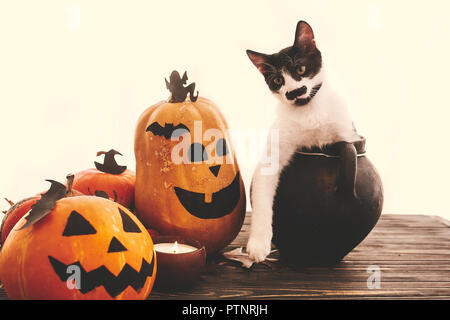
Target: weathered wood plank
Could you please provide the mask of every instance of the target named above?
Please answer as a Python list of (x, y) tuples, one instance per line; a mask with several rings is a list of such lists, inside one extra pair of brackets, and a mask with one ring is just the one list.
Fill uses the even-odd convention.
[[(411, 215), (397, 215), (383, 214), (378, 224), (365, 240), (344, 258), (342, 262), (332, 267), (294, 269), (279, 262), (255, 265), (250, 269), (242, 268), (239, 262), (227, 260), (220, 254), (209, 258), (207, 266), (199, 281), (192, 288), (170, 292), (163, 292), (155, 288), (150, 295), (150, 299), (310, 299), (450, 299), (450, 222), (437, 216)], [(240, 234), (224, 251), (239, 247), (245, 247), (248, 237), (250, 222), (250, 214), (247, 214)], [(369, 289), (367, 285), (368, 273), (367, 268), (373, 264), (380, 268), (380, 289)], [(0, 299), (7, 299), (4, 291), (0, 289)], [(279, 257), (276, 252), (271, 257)]]
[[(204, 274), (198, 285), (185, 292), (163, 293), (156, 291), (151, 295), (150, 299), (327, 299), (405, 299), (422, 299), (426, 298), (443, 299), (450, 299), (450, 229), (443, 221), (431, 216), (401, 215), (388, 215), (384, 214), (376, 227), (362, 243), (343, 259), (340, 264), (331, 268), (305, 268), (301, 270), (294, 270), (275, 262), (272, 269), (263, 265), (256, 265), (249, 270), (244, 269), (237, 263), (218, 257), (213, 263), (215, 267)], [(370, 264), (380, 266), (381, 276), (381, 289), (367, 289), (367, 268)], [(247, 245), (250, 218), (248, 214), (240, 234), (226, 250)]]
[(153, 293), (149, 299), (153, 300), (164, 299), (188, 300), (193, 299), (197, 300), (212, 299), (268, 299), (272, 300), (283, 299), (377, 299), (424, 299), (432, 297), (434, 299), (450, 299), (448, 289), (430, 289), (424, 288), (420, 289), (402, 290), (397, 289), (391, 290), (377, 290), (372, 291), (364, 290), (360, 291), (356, 290), (325, 290), (327, 289), (315, 290), (291, 291), (281, 289), (277, 291), (270, 292), (263, 288), (231, 289), (225, 288), (218, 295), (214, 290), (206, 291), (201, 294), (197, 293), (188, 293), (180, 297), (180, 295), (172, 295), (168, 294), (160, 295)]

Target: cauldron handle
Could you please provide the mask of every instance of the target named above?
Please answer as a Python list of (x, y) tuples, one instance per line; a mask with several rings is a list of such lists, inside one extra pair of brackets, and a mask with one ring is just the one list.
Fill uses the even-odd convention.
[(340, 172), (338, 177), (337, 186), (337, 192), (341, 195), (345, 197), (357, 198), (355, 189), (357, 166), (357, 152), (355, 147), (352, 143), (344, 142), (338, 142), (337, 145), (339, 151), (340, 161)]

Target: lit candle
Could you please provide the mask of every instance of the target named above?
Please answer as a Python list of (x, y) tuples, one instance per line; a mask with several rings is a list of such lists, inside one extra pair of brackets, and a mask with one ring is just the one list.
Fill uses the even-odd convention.
[(206, 251), (205, 247), (195, 240), (191, 239), (187, 239), (181, 236), (156, 236), (153, 238), (155, 251), (157, 260), (157, 274), (155, 285), (164, 288), (164, 290), (190, 286), (199, 279), (206, 262)]
[(158, 243), (154, 245), (155, 250), (159, 252), (175, 254), (185, 253), (192, 252), (198, 250), (198, 248), (185, 244), (180, 243), (180, 244), (176, 241), (173, 243)]

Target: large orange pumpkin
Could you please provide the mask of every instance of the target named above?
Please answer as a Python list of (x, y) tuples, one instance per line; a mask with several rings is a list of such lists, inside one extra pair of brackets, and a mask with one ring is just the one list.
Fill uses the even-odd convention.
[[(139, 118), (135, 133), (136, 179), (135, 192), (135, 202), (136, 214), (144, 224), (164, 234), (176, 234), (200, 241), (206, 248), (208, 253), (218, 252), (232, 241), (241, 229), (245, 214), (246, 202), (244, 185), (230, 142), (227, 123), (216, 105), (206, 98), (193, 96), (195, 83), (184, 88), (187, 78), (185, 73), (182, 79), (175, 70), (166, 84), (172, 95), (169, 101), (162, 101), (148, 108)], [(186, 99), (188, 92), (191, 99)]]
[(121, 205), (103, 198), (87, 196), (59, 199), (49, 213), (32, 225), (26, 226), (27, 220), (31, 214), (22, 218), (8, 236), (0, 253), (0, 279), (10, 299), (145, 299), (151, 291), (155, 279), (156, 263), (152, 240), (144, 227), (134, 215)]
[(135, 173), (124, 166), (118, 165), (113, 156), (122, 154), (117, 151), (112, 149), (107, 152), (101, 151), (97, 153), (97, 156), (104, 155), (104, 163), (94, 162), (96, 168), (89, 169), (76, 173), (74, 183), (73, 185), (75, 189), (87, 195), (94, 195), (111, 199), (116, 202), (119, 203), (132, 210), (134, 205), (134, 195)]

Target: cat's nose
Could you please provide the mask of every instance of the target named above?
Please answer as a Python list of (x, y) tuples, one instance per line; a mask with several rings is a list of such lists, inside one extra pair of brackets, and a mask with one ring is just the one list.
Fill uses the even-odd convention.
[(286, 98), (289, 100), (293, 100), (297, 98), (297, 97), (302, 95), (306, 93), (307, 91), (307, 87), (305, 86), (303, 86), (301, 87), (291, 91), (286, 92)]

